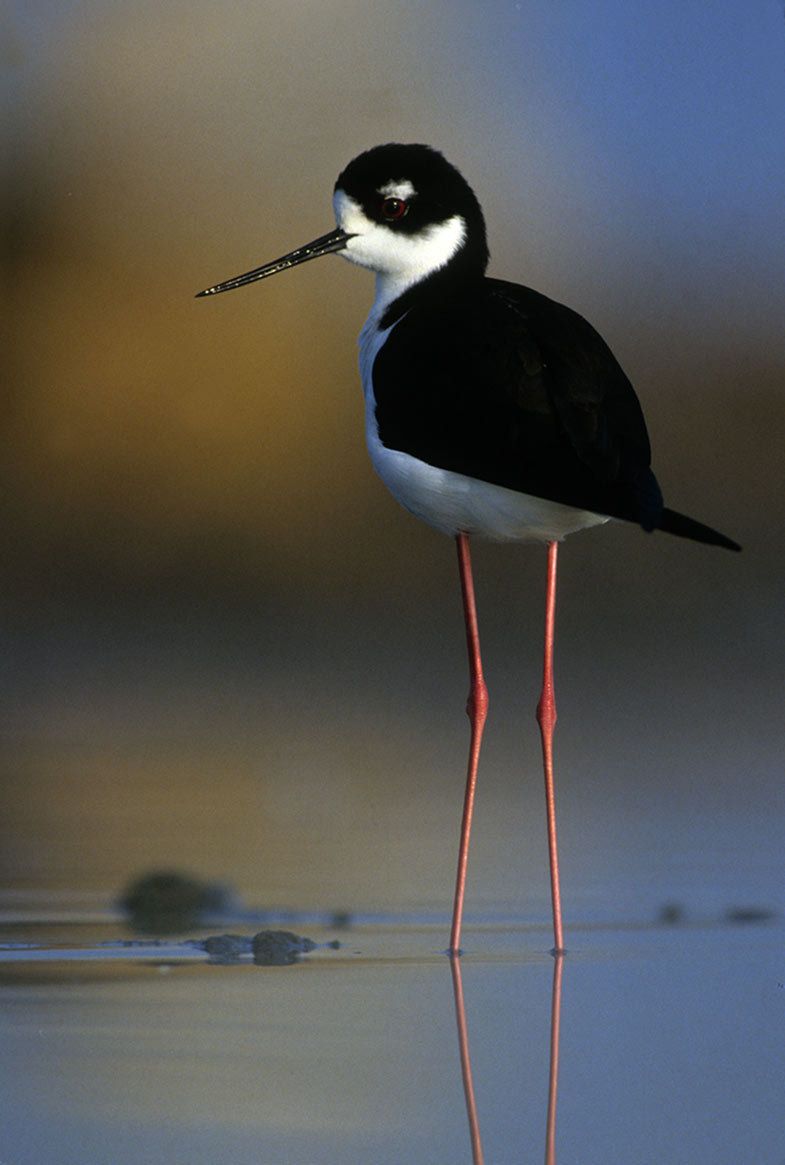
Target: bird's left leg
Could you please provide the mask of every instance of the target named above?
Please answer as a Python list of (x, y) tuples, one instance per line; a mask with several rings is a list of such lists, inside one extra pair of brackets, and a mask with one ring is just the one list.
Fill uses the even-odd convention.
[(471, 735), (461, 831), (450, 943), (450, 955), (460, 954), (460, 940), (470, 837), (480, 749), (488, 705), (488, 693), (483, 676), (472, 570), (468, 535), (462, 532), (456, 536), (470, 672), (470, 690), (466, 708), (471, 724)]

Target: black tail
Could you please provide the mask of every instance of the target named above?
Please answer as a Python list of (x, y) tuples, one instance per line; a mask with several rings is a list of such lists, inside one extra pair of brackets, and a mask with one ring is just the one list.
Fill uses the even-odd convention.
[(695, 520), (675, 511), (664, 508), (657, 522), (657, 528), (677, 536), (708, 544), (715, 545), (736, 551), (741, 551), (741, 546), (721, 533)]

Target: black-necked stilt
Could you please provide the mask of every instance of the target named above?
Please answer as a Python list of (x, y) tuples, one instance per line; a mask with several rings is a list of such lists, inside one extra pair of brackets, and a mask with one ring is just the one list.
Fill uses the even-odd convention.
[(479, 754), (488, 700), (482, 669), (469, 544), (471, 536), (548, 543), (543, 689), (537, 708), (544, 760), (555, 952), (563, 951), (551, 740), (556, 718), (552, 667), (558, 542), (570, 533), (617, 519), (735, 550), (740, 547), (721, 533), (666, 507), (650, 464), (650, 447), (643, 415), (633, 388), (603, 339), (581, 316), (532, 289), (485, 276), (488, 254), (482, 209), (465, 179), (440, 153), (424, 145), (387, 144), (358, 155), (340, 174), (333, 192), (337, 229), (277, 260), (198, 293), (204, 297), (236, 288), (333, 251), (376, 273), (376, 296), (359, 341), (368, 448), (375, 469), (401, 505), (430, 525), (456, 538), (471, 675), (467, 710), (472, 726), (450, 944), (451, 954), (459, 953), (468, 850)]

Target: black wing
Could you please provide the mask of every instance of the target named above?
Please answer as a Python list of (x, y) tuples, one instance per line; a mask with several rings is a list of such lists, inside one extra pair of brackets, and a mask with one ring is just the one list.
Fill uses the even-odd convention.
[(483, 278), (455, 295), (413, 304), (394, 329), (376, 359), (373, 375), (380, 438), (385, 445), (414, 455), (427, 463), (509, 488), (598, 513), (639, 522), (646, 530), (658, 526), (663, 510), (661, 494), (650, 466), (650, 448), (644, 418), (633, 388), (603, 339), (580, 315), (532, 290), (497, 280)]

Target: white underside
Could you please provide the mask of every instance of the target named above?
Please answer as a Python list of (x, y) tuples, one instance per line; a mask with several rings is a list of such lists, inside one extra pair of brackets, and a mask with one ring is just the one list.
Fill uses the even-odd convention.
[(607, 522), (608, 518), (467, 477), (461, 474), (431, 466), (408, 454), (385, 448), (367, 426), (368, 447), (375, 470), (401, 505), (434, 528), (450, 535), (464, 532), (496, 540), (532, 541), (542, 542), (559, 540), (576, 531)]
[(607, 517), (515, 491), (430, 465), (409, 454), (384, 447), (379, 437), (372, 383), (373, 360), (392, 329), (380, 331), (378, 327), (380, 312), (377, 300), (359, 337), (361, 374), (365, 400), (367, 446), (374, 469), (399, 503), (414, 515), (441, 532), (451, 535), (463, 532), (491, 539), (542, 542), (562, 539), (571, 533), (607, 522)]

